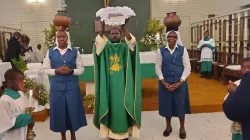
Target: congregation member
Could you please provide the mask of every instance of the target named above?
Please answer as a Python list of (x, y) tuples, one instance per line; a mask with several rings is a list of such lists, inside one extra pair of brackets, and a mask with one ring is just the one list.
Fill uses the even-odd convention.
[(175, 31), (169, 31), (167, 34), (167, 45), (162, 47), (157, 50), (156, 63), (155, 67), (156, 73), (159, 79), (159, 114), (166, 119), (166, 128), (163, 134), (166, 137), (168, 137), (172, 131), (171, 120), (172, 117), (178, 117), (180, 122), (179, 136), (182, 140), (186, 138), (185, 123), (185, 114), (191, 113), (190, 108), (189, 97), (187, 85), (187, 81), (186, 80), (190, 74), (191, 68), (188, 53), (186, 48), (178, 44), (177, 45), (178, 35)]
[(20, 40), (19, 42), (21, 35), (22, 34), (18, 32), (14, 32), (13, 35), (8, 42), (8, 47), (6, 53), (5, 60), (6, 62), (10, 62), (13, 68), (15, 68), (15, 66), (12, 62), (11, 59), (15, 59), (19, 61), (19, 56), (21, 52)]
[(27, 104), (27, 100), (24, 94), (23, 95), (24, 87), (24, 74), (20, 71), (16, 69), (8, 69), (4, 75), (5, 81), (1, 87), (0, 92), (0, 109), (1, 113), (0, 126), (0, 139), (3, 140), (27, 140), (27, 135), (28, 129), (32, 129), (34, 125), (34, 123), (30, 114), (27, 114), (25, 109), (28, 107)]
[(42, 47), (40, 43), (39, 45), (38, 43), (37, 48), (34, 52), (34, 62), (37, 63), (42, 63), (44, 58), (44, 57), (43, 53), (41, 49)]
[[(231, 125), (232, 136), (232, 140), (242, 140), (241, 122), (233, 122), (232, 127)], [(248, 72), (250, 71), (250, 65), (249, 58), (245, 58), (242, 60), (241, 67), (241, 74), (243, 75)], [(229, 92), (227, 96), (226, 97), (228, 96), (230, 92), (234, 92), (236, 88), (240, 85), (240, 81), (242, 80), (238, 80), (232, 83), (230, 80), (229, 84), (230, 83), (228, 87), (228, 92)]]
[[(96, 38), (94, 49), (95, 78), (96, 89), (95, 90), (95, 101), (94, 120), (94, 124), (100, 131), (100, 138), (108, 138), (120, 140), (124, 139), (128, 139), (129, 136), (140, 139), (141, 115), (141, 74), (139, 54), (139, 49), (137, 45), (135, 37), (129, 32), (126, 26), (128, 20), (121, 26), (121, 30), (115, 27), (110, 30), (110, 41), (104, 36), (105, 23), (103, 22), (99, 33)], [(121, 37), (122, 31), (125, 35), (125, 39), (126, 43), (121, 42)]]
[(212, 68), (213, 56), (213, 52), (215, 48), (215, 41), (211, 38), (209, 37), (209, 33), (210, 32), (206, 31), (204, 33), (204, 38), (201, 40), (200, 41), (197, 47), (197, 48), (201, 50), (201, 57), (200, 62), (201, 60), (200, 66), (201, 78), (205, 78), (210, 79), (212, 78)]
[(232, 136), (233, 140), (249, 140), (250, 138), (250, 101), (249, 103), (250, 95), (249, 93), (250, 89), (249, 85), (250, 81), (250, 57), (243, 59), (243, 61), (241, 65), (241, 71), (243, 75), (242, 80), (235, 83), (231, 82), (229, 82), (228, 88), (229, 94), (223, 104), (223, 108), (224, 112), (228, 119), (234, 121), (233, 125), (232, 126), (233, 134)]
[(21, 34), (20, 41), (21, 47), (21, 51), (20, 55), (21, 55), (23, 60), (24, 60), (25, 63), (32, 63), (34, 58), (33, 54), (33, 50), (32, 49), (29, 45), (30, 41), (30, 39), (27, 35), (23, 34), (22, 36)]
[(51, 75), (50, 84), (50, 129), (54, 132), (61, 132), (61, 140), (66, 140), (66, 132), (68, 129), (71, 133), (71, 140), (76, 140), (75, 132), (82, 127), (86, 126), (87, 124), (85, 113), (83, 106), (83, 99), (82, 95), (80, 91), (79, 82), (79, 75), (83, 74), (84, 68), (83, 61), (79, 53), (76, 48), (72, 48), (70, 42), (69, 33), (64, 30), (59, 30), (56, 34), (56, 40), (57, 46), (49, 49), (44, 60), (43, 65), (43, 70), (45, 74)]

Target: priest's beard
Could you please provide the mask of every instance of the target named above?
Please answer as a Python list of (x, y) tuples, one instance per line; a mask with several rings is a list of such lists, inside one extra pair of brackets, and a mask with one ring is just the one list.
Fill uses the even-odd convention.
[(120, 43), (120, 39), (114, 39), (116, 40), (111, 39), (111, 42), (114, 43)]

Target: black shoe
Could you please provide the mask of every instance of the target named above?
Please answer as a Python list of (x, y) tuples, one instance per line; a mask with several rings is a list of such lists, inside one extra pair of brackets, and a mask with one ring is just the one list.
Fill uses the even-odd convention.
[(186, 132), (180, 132), (179, 135), (180, 139), (186, 139)]
[(163, 136), (166, 137), (167, 137), (171, 134), (172, 130), (172, 128), (169, 130), (166, 129), (163, 133)]
[(201, 74), (200, 78), (206, 78), (206, 73), (205, 72), (201, 72)]
[(212, 72), (207, 72), (206, 75), (206, 79), (212, 79)]

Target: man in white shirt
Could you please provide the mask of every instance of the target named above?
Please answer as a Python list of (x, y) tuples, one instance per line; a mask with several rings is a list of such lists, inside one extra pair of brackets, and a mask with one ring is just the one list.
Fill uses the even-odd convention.
[(179, 117), (180, 121), (180, 131), (179, 136), (182, 140), (186, 138), (186, 134), (184, 125), (185, 119), (185, 114), (190, 113), (190, 105), (189, 100), (188, 89), (186, 79), (190, 74), (191, 69), (189, 57), (186, 48), (178, 44), (177, 43), (178, 35), (175, 31), (171, 31), (167, 33), (167, 38), (168, 44), (159, 49), (158, 48), (155, 67), (156, 73), (159, 79), (159, 113), (161, 116), (166, 118), (167, 126), (166, 130), (162, 133), (165, 137), (169, 136), (172, 131), (171, 122), (171, 117)]
[(42, 47), (41, 44), (38, 44), (37, 46), (37, 50), (34, 51), (34, 62), (37, 63), (42, 63), (44, 59), (44, 56), (42, 51), (41, 48)]

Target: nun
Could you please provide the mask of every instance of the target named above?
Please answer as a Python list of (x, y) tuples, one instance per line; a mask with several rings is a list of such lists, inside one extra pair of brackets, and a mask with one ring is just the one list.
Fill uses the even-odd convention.
[(185, 122), (185, 114), (191, 114), (190, 106), (187, 81), (186, 80), (190, 74), (191, 69), (190, 62), (187, 50), (184, 46), (180, 45), (176, 42), (181, 42), (178, 38), (179, 34), (175, 31), (170, 31), (166, 33), (167, 40), (167, 44), (157, 50), (156, 62), (155, 67), (156, 73), (159, 79), (159, 87), (158, 91), (159, 93), (159, 114), (166, 119), (166, 128), (163, 134), (166, 138), (170, 135), (172, 131), (171, 120), (172, 117), (178, 117), (180, 121), (179, 137), (182, 139), (186, 139)]
[(83, 100), (79, 85), (79, 75), (83, 73), (84, 69), (83, 61), (79, 53), (76, 48), (72, 48), (69, 37), (69, 33), (63, 30), (59, 30), (56, 34), (56, 43), (57, 43), (56, 47), (49, 49), (43, 63), (43, 69), (44, 73), (51, 76), (50, 85), (50, 129), (55, 132), (61, 132), (61, 140), (66, 140), (66, 132), (68, 129), (71, 133), (71, 140), (76, 140), (75, 133), (78, 129), (87, 125), (85, 114), (83, 106)]

